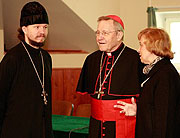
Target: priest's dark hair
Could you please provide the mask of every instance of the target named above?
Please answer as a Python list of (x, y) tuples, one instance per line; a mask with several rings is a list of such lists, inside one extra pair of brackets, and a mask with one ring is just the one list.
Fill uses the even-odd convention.
[(18, 30), (18, 35), (17, 36), (20, 41), (24, 41), (25, 40), (24, 33), (22, 30), (21, 26), (20, 28), (18, 28), (17, 32)]

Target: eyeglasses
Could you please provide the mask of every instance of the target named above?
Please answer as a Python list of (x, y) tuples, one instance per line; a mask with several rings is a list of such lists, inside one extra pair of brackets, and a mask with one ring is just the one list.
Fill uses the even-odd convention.
[(111, 33), (116, 32), (121, 30), (115, 30), (113, 31), (108, 31), (110, 32), (106, 31), (101, 31), (103, 32), (97, 31), (95, 32), (96, 36), (99, 36), (100, 34), (104, 36), (107, 36)]

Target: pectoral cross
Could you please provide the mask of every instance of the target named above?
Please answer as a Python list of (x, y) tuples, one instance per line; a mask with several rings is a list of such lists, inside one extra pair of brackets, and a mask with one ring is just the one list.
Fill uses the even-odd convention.
[(97, 99), (99, 99), (101, 94), (105, 94), (104, 93), (103, 91), (97, 91), (94, 93), (98, 94)]
[(45, 98), (49, 95), (46, 93), (47, 92), (43, 90), (41, 95), (43, 98), (44, 104), (47, 105), (47, 99)]

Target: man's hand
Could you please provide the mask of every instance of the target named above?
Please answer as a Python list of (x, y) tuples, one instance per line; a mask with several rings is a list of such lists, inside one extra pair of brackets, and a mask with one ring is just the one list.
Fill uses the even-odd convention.
[(137, 107), (136, 103), (134, 99), (134, 97), (132, 97), (131, 100), (132, 104), (120, 101), (117, 101), (117, 105), (114, 105), (115, 108), (118, 108), (123, 109), (119, 112), (121, 113), (125, 113), (125, 116), (136, 116)]

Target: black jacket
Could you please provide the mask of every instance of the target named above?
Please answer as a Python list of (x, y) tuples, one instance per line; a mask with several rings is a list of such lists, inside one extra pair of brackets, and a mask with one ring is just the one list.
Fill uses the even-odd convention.
[(155, 65), (152, 69), (147, 76), (148, 80), (144, 83), (138, 102), (137, 120), (136, 131), (136, 138), (179, 138), (180, 136), (180, 78), (178, 73), (175, 68), (168, 59), (162, 59), (162, 60), (155, 64)]

